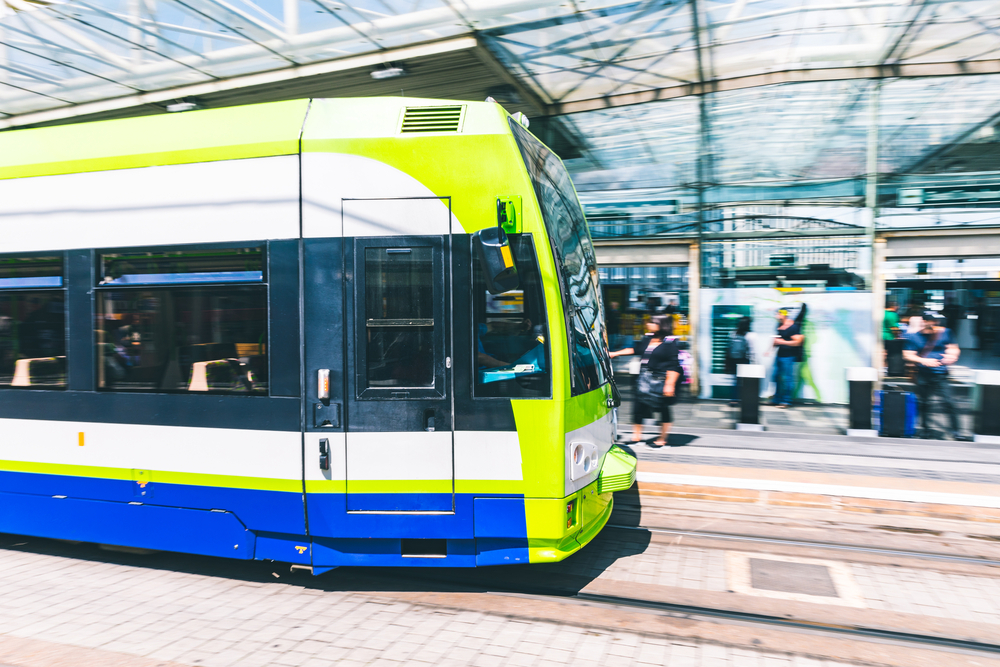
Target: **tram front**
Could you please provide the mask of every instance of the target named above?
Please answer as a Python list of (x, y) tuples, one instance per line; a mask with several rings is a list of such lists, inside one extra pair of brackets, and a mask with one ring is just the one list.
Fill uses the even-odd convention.
[[(559, 561), (588, 543), (606, 524), (613, 506), (613, 492), (630, 488), (636, 479), (636, 458), (614, 444), (617, 435), (616, 408), (620, 402), (611, 367), (596, 256), (583, 211), (567, 170), (560, 159), (511, 117), (510, 127), (524, 163), (551, 252), (551, 274), (546, 275), (547, 261), (540, 262), (553, 338), (558, 337), (558, 322), (564, 323), (564, 340), (552, 340), (553, 399), (547, 412), (542, 405), (514, 400), (520, 438), (532, 439), (534, 447), (546, 452), (552, 478), (547, 480), (538, 468), (531, 472), (538, 482), (537, 487), (551, 489), (553, 498), (526, 498), (529, 551), (531, 562)], [(560, 480), (558, 462), (563, 463)]]

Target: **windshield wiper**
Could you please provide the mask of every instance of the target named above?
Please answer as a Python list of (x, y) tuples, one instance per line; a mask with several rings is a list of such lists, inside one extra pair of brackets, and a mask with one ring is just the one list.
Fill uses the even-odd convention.
[(582, 316), (582, 307), (576, 306), (576, 314), (583, 326), (584, 332), (595, 356), (599, 361), (604, 372), (610, 384), (612, 397), (608, 407), (618, 408), (622, 402), (621, 395), (614, 378), (612, 365), (610, 357), (606, 349), (598, 344), (590, 327), (586, 326), (585, 321)]

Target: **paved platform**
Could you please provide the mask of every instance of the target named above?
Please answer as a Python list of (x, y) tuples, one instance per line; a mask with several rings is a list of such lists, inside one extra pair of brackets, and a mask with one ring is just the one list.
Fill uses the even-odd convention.
[[(140, 557), (103, 557), (87, 546), (62, 548), (47, 541), (12, 542), (16, 537), (0, 535), (0, 665), (12, 667), (125, 667), (249, 667), (270, 665), (296, 667), (435, 665), (590, 665), (594, 666), (667, 665), (674, 667), (846, 667), (860, 662), (822, 658), (822, 650), (797, 654), (794, 650), (776, 648), (781, 639), (766, 638), (775, 648), (715, 640), (707, 641), (667, 631), (655, 618), (623, 619), (583, 607), (561, 605), (555, 614), (517, 598), (468, 593), (465, 597), (424, 591), (357, 591), (349, 569), (317, 578), (293, 578), (249, 564), (167, 555)], [(926, 659), (912, 664), (933, 665)]]
[(664, 448), (653, 447), (648, 441), (623, 445), (640, 458), (638, 480), (643, 492), (654, 495), (824, 508), (840, 508), (891, 514), (908, 514), (1000, 523), (1000, 448), (985, 444), (881, 438), (854, 438), (845, 436), (754, 433), (676, 427)]
[[(669, 665), (673, 667), (831, 667), (870, 665), (909, 667), (1000, 667), (1000, 659), (830, 637), (639, 610), (602, 607), (510, 591), (554, 589), (790, 618), (809, 624), (862, 627), (996, 643), (1000, 630), (1000, 565), (1000, 543), (1000, 449), (967, 443), (739, 433), (720, 429), (676, 429), (667, 448), (631, 447), (640, 458), (639, 485), (618, 495), (610, 526), (590, 545), (563, 563), (466, 571), (341, 569), (319, 577), (289, 573), (287, 566), (159, 553), (134, 555), (91, 546), (0, 534), (0, 667), (205, 667), (405, 665)], [(885, 553), (886, 549), (960, 557), (940, 559)], [(845, 551), (826, 548), (824, 542), (882, 549)], [(741, 535), (777, 537), (787, 543), (740, 540)]]
[[(824, 404), (809, 402), (797, 403), (785, 410), (769, 405), (766, 399), (761, 400), (761, 422), (768, 431), (812, 435), (845, 435), (849, 422), (847, 405)], [(709, 400), (694, 398), (687, 394), (685, 388), (678, 403), (673, 408), (674, 424), (679, 427), (721, 429), (733, 429), (739, 418), (738, 408), (730, 405), (726, 400)], [(970, 366), (955, 366), (952, 371), (955, 401), (960, 414), (960, 426), (965, 434), (971, 434), (973, 425), (971, 395), (971, 389), (976, 371)], [(616, 358), (616, 375), (623, 398), (623, 403), (619, 410), (619, 423), (624, 427), (632, 423), (634, 393), (632, 385), (633, 378), (626, 373), (627, 358)], [(947, 429), (946, 419), (939, 411), (932, 415), (931, 427), (943, 437)], [(995, 365), (976, 361), (983, 367)]]

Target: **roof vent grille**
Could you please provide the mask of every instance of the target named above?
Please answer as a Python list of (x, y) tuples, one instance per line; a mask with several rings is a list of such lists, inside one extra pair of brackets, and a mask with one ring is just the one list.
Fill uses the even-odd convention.
[(402, 133), (459, 132), (461, 129), (465, 105), (456, 105), (452, 106), (414, 107), (406, 107), (400, 131)]

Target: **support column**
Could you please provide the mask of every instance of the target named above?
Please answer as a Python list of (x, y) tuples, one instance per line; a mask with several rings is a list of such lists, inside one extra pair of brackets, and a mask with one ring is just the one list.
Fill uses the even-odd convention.
[(299, 8), (298, 4), (299, 0), (284, 0), (283, 11), (285, 32), (289, 37), (298, 34), (299, 30)]
[(872, 365), (878, 372), (880, 378), (883, 366), (883, 353), (882, 330), (884, 316), (885, 294), (885, 283), (882, 268), (885, 257), (886, 243), (884, 239), (876, 240), (876, 227), (878, 215), (878, 171), (879, 137), (880, 93), (882, 83), (880, 79), (875, 83), (870, 97), (866, 163), (867, 171), (866, 196), (866, 207), (869, 213), (868, 228), (868, 239), (871, 252), (870, 283), (872, 294), (872, 316), (873, 328)]
[(692, 360), (691, 395), (696, 398), (700, 393), (699, 358), (699, 347), (698, 338), (700, 327), (700, 247), (696, 242), (689, 246), (688, 310), (689, 336), (690, 349)]
[(874, 336), (871, 366), (877, 370), (881, 379), (884, 364), (884, 345), (882, 335), (885, 311), (886, 287), (885, 277), (883, 269), (887, 250), (887, 243), (885, 238), (875, 239), (872, 249), (872, 269), (871, 280), (872, 302), (872, 321)]
[[(7, 3), (0, 2), (0, 66), (7, 66), (8, 54), (5, 42), (5, 38), (4, 21), (9, 11)], [(5, 68), (0, 67), (0, 83), (8, 81), (8, 72)]]

